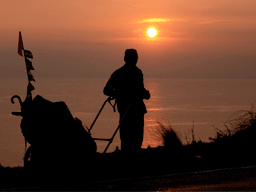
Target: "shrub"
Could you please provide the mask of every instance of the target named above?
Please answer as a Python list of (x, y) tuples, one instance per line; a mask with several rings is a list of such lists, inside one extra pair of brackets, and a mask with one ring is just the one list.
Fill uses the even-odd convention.
[(216, 141), (221, 140), (225, 138), (228, 138), (235, 135), (240, 135), (238, 134), (246, 132), (251, 133), (249, 132), (254, 131), (256, 124), (256, 113), (255, 109), (252, 104), (252, 107), (248, 110), (240, 110), (231, 115), (227, 121), (224, 125), (226, 129), (227, 130), (222, 131), (216, 127), (214, 127), (214, 128), (216, 132), (216, 137), (214, 138), (210, 137), (209, 139), (212, 141)]
[(158, 121), (157, 120), (157, 125), (154, 130), (153, 133), (154, 139), (160, 142), (164, 147), (171, 148), (177, 148), (183, 145), (178, 135), (174, 130), (170, 124), (167, 126), (164, 125)]

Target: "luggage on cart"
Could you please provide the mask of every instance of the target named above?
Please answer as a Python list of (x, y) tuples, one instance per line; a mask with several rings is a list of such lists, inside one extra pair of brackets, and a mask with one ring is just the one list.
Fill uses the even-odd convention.
[(86, 164), (97, 152), (97, 146), (94, 140), (109, 141), (103, 153), (105, 153), (112, 142), (123, 120), (131, 105), (128, 108), (123, 118), (118, 125), (111, 138), (92, 138), (90, 132), (104, 107), (108, 103), (115, 109), (115, 103), (113, 106), (111, 102), (114, 99), (110, 97), (106, 99), (94, 120), (89, 129), (83, 126), (81, 121), (77, 118), (74, 118), (67, 106), (64, 102), (51, 102), (38, 95), (31, 101), (26, 101), (22, 102), (19, 96), (15, 95), (11, 98), (12, 103), (14, 103), (14, 98), (18, 98), (21, 105), (21, 112), (12, 112), (13, 115), (22, 116), (21, 125), (21, 129), (26, 141), (31, 145), (26, 151), (24, 158), (24, 167), (36, 167), (44, 165), (48, 167), (64, 166), (69, 164), (81, 166)]
[[(37, 95), (26, 109), (26, 111), (23, 110), (19, 115), (23, 116), (21, 123), (21, 129), (26, 141), (31, 145), (25, 153), (24, 162), (24, 166), (39, 164), (43, 164), (49, 166), (49, 164), (56, 166), (61, 166), (71, 164), (78, 164), (83, 163), (92, 155), (96, 154), (97, 148), (96, 143), (78, 118), (74, 118), (67, 106), (64, 102), (51, 102), (38, 95)], [(18, 115), (17, 112), (13, 112), (14, 115)]]

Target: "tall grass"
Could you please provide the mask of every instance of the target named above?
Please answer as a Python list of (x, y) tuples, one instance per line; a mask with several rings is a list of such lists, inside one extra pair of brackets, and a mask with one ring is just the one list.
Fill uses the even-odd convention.
[(226, 129), (226, 130), (223, 131), (214, 126), (214, 128), (216, 132), (216, 137), (210, 137), (209, 139), (212, 141), (216, 141), (236, 135), (236, 136), (242, 133), (244, 134), (245, 132), (249, 133), (256, 131), (256, 111), (253, 105), (252, 106), (249, 110), (240, 110), (231, 115), (227, 121), (224, 125)]
[(170, 124), (166, 126), (158, 121), (157, 120), (157, 125), (153, 131), (152, 134), (154, 137), (154, 139), (161, 143), (161, 145), (167, 148), (173, 148), (175, 149), (181, 147), (182, 145), (181, 139), (179, 138), (178, 133), (176, 133)]
[[(203, 157), (217, 158), (217, 157), (235, 160), (242, 162), (243, 161), (248, 161), (249, 158), (251, 161), (256, 160), (254, 153), (252, 149), (256, 148), (256, 111), (253, 106), (248, 110), (240, 110), (231, 115), (224, 125), (226, 129), (222, 130), (216, 127), (214, 127), (217, 136), (209, 138), (210, 142), (203, 142), (200, 140), (195, 140), (194, 127), (194, 122), (192, 128), (188, 134), (185, 133), (185, 138), (187, 143), (184, 145), (186, 153)], [(154, 130), (153, 134), (156, 140), (160, 142), (164, 147), (174, 150), (180, 149), (181, 146), (183, 146), (181, 141), (177, 133), (175, 132), (170, 124), (165, 125), (157, 121), (157, 125)]]
[[(201, 139), (197, 140), (195, 139), (194, 126), (194, 122), (193, 120), (193, 124), (191, 129), (187, 131), (189, 132), (187, 134), (185, 131), (184, 136), (185, 134), (186, 145), (191, 145), (198, 144), (202, 143)], [(188, 135), (191, 135), (191, 139), (189, 139)]]

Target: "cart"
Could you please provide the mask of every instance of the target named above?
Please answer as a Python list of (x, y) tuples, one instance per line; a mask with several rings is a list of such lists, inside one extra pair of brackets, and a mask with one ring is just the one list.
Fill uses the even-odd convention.
[[(103, 153), (106, 153), (115, 136), (119, 129), (122, 119), (111, 137), (112, 138), (92, 138), (90, 132), (106, 104), (108, 103), (115, 109), (115, 103), (114, 105), (110, 102), (115, 99), (108, 97), (104, 102), (89, 129), (83, 126), (81, 121), (77, 118), (73, 118), (68, 108), (64, 102), (51, 102), (45, 99), (40, 96), (36, 96), (32, 101), (25, 101), (23, 103), (18, 95), (14, 95), (11, 99), (11, 102), (14, 103), (14, 98), (18, 99), (21, 106), (21, 112), (12, 112), (12, 115), (23, 117), (21, 121), (21, 129), (25, 140), (25, 144), (24, 167), (36, 167), (44, 165), (48, 167), (56, 166), (61, 167), (71, 163), (73, 164), (80, 165), (87, 161), (96, 154), (97, 149), (96, 140), (109, 141)], [(31, 145), (27, 149), (27, 142)]]

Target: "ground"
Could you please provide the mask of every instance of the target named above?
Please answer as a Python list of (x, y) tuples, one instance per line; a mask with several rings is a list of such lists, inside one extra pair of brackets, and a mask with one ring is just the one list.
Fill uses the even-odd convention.
[(147, 149), (143, 150), (138, 154), (134, 155), (128, 154), (123, 154), (120, 150), (114, 153), (104, 154), (99, 154), (93, 159), (87, 161), (83, 167), (75, 166), (68, 166), (57, 169), (50, 167), (27, 169), (22, 168), (24, 167), (8, 168), (0, 167), (0, 177), (1, 179), (0, 190), (92, 190), (96, 191), (101, 190), (154, 190), (167, 190), (171, 189), (184, 190), (251, 190), (256, 189), (255, 183), (256, 179), (256, 166), (253, 165), (255, 161), (244, 158), (244, 161), (236, 161), (231, 158), (196, 157), (192, 155), (185, 155), (181, 153), (167, 153), (166, 148), (160, 147), (159, 148)]

